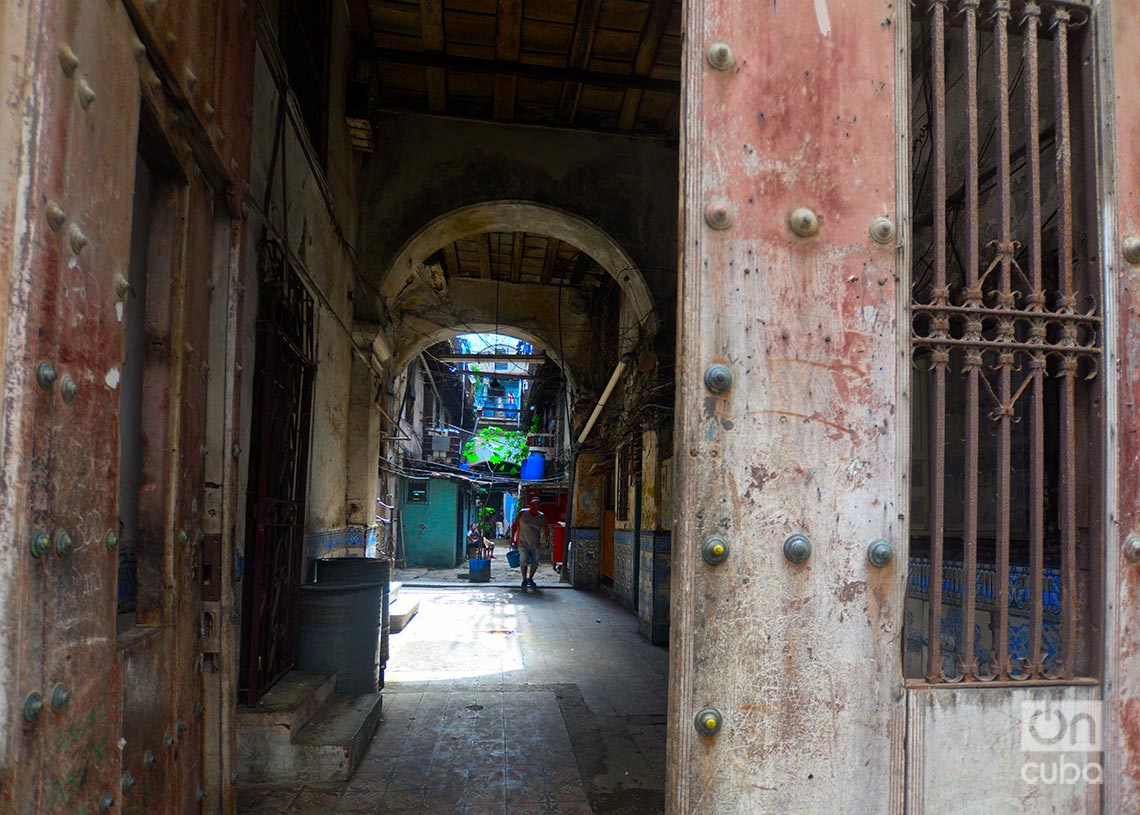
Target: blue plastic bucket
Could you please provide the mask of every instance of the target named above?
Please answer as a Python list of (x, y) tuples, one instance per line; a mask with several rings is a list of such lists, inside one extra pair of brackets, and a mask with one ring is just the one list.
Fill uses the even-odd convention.
[(517, 549), (509, 549), (507, 553), (507, 560), (510, 568), (518, 568), (520, 564), (520, 555)]
[(489, 582), (490, 578), (490, 560), (483, 558), (471, 558), (469, 561), (469, 582)]

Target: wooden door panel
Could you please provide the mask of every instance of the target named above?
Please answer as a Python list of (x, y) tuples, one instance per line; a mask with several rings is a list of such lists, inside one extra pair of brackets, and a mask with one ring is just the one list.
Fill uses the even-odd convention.
[(1133, 3), (1099, 4), (1099, 40), (1104, 66), (1112, 66), (1101, 77), (1103, 106), (1101, 124), (1105, 145), (1105, 163), (1102, 167), (1106, 190), (1105, 235), (1111, 242), (1105, 249), (1108, 280), (1116, 280), (1117, 298), (1106, 298), (1107, 329), (1116, 331), (1118, 358), (1108, 369), (1120, 372), (1111, 384), (1108, 439), (1119, 442), (1109, 463), (1119, 480), (1108, 504), (1109, 534), (1106, 549), (1107, 617), (1105, 651), (1106, 677), (1113, 689), (1107, 710), (1105, 760), (1105, 812), (1140, 812), (1140, 707), (1140, 673), (1135, 656), (1140, 650), (1140, 630), (1133, 624), (1140, 595), (1140, 569), (1123, 558), (1122, 546), (1140, 532), (1140, 506), (1134, 498), (1140, 491), (1140, 324), (1132, 315), (1140, 308), (1140, 257), (1125, 258), (1123, 248), (1140, 240), (1140, 83), (1140, 51), (1134, 46), (1140, 36), (1140, 18)]
[[(892, 3), (845, 1), (795, 5), (706, 0), (688, 4), (685, 77), (679, 406), (677, 445), (678, 544), (675, 549), (668, 812), (891, 812), (892, 741), (901, 747), (901, 567), (872, 568), (867, 561), (868, 544), (882, 537), (903, 553), (898, 455), (898, 301), (894, 248), (873, 243), (868, 229), (875, 216), (895, 216), (895, 52)], [(813, 549), (807, 562), (796, 566), (783, 555), (784, 540), (795, 533), (807, 536)], [(727, 540), (731, 556), (720, 566), (699, 557), (701, 541), (712, 534)], [(802, 238), (790, 229), (790, 214), (801, 206), (815, 214), (818, 233)], [(706, 56), (718, 39), (733, 49), (732, 66), (718, 71)], [(700, 734), (695, 718), (702, 709), (718, 710), (722, 723), (715, 735)], [(725, 365), (732, 385), (718, 392), (723, 379), (706, 385), (707, 370)]]
[(612, 579), (614, 578), (615, 540), (615, 510), (603, 510), (602, 515), (601, 544), (601, 557), (600, 566), (601, 574)]

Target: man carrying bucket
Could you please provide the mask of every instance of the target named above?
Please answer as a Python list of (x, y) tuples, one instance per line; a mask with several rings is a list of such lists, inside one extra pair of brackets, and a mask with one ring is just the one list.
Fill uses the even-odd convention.
[(539, 509), (540, 502), (537, 496), (531, 498), (527, 510), (520, 512), (512, 523), (510, 531), (510, 536), (519, 548), (521, 556), (522, 588), (538, 587), (533, 579), (538, 567), (538, 551), (547, 523), (544, 515)]

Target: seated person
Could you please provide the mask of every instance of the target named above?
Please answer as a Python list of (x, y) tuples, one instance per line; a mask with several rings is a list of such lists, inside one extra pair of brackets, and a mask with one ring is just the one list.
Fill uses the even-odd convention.
[(467, 554), (469, 558), (480, 557), (484, 557), (485, 547), (485, 540), (479, 527), (476, 523), (470, 527), (467, 537)]

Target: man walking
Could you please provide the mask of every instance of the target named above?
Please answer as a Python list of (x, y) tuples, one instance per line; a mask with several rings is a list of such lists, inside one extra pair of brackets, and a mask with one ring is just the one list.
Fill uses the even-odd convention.
[(523, 576), (521, 587), (538, 587), (533, 579), (538, 567), (538, 551), (547, 523), (544, 515), (539, 509), (540, 502), (538, 497), (532, 497), (526, 510), (519, 513), (511, 525), (510, 536), (519, 548), (521, 559), (520, 566)]

